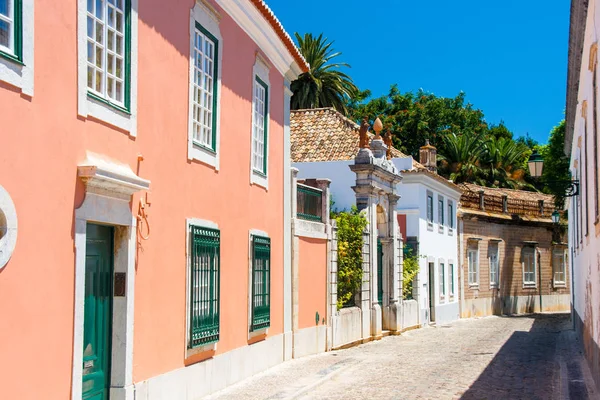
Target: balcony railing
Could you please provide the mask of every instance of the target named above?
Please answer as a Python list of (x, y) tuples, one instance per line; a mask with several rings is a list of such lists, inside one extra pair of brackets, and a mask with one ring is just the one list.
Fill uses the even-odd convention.
[(537, 217), (550, 217), (554, 209), (554, 204), (550, 202), (545, 202), (542, 200), (526, 200), (510, 198), (505, 195), (501, 196), (497, 195), (485, 194), (483, 192), (465, 191), (461, 197), (461, 206), (464, 208), (477, 209), (493, 213), (500, 213), (512, 215), (525, 215)]
[(321, 222), (323, 221), (322, 210), (322, 190), (301, 184), (297, 184), (297, 217), (301, 219), (312, 221)]

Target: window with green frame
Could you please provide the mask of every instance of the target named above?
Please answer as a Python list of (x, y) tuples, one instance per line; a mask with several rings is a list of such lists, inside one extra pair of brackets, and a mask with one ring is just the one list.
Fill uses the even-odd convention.
[(127, 112), (130, 108), (130, 88), (131, 48), (131, 0), (87, 0), (87, 7), (87, 84), (89, 96)]
[(12, 60), (22, 62), (22, 0), (0, 0), (0, 55), (1, 55)]
[(267, 159), (268, 111), (268, 85), (257, 76), (255, 78), (253, 103), (254, 107), (253, 125), (252, 156), (252, 164), (253, 170), (264, 175), (267, 175)]
[(196, 21), (195, 26), (193, 49), (193, 66), (194, 70), (192, 86), (192, 96), (193, 112), (192, 116), (193, 134), (193, 143), (216, 152), (217, 112), (218, 68), (218, 50), (219, 44), (218, 39)]
[(269, 238), (260, 236), (252, 235), (252, 280), (251, 285), (252, 289), (251, 298), (251, 322), (250, 331), (254, 331), (266, 328), (270, 326), (270, 257), (271, 243)]
[(189, 340), (188, 347), (192, 348), (219, 341), (220, 279), (220, 230), (190, 225), (190, 244), (191, 248), (189, 304)]

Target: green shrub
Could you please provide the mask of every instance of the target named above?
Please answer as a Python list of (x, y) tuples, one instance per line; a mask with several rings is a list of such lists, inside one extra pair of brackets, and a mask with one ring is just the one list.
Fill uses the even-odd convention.
[(338, 272), (337, 295), (337, 306), (338, 310), (351, 302), (361, 286), (363, 273), (362, 268), (363, 231), (367, 225), (367, 220), (354, 206), (350, 212), (341, 212), (337, 214), (336, 218), (338, 229)]
[(412, 254), (412, 249), (406, 247), (405, 250), (402, 275), (403, 273), (403, 286), (402, 291), (404, 299), (412, 299), (413, 285), (414, 279), (419, 271), (419, 263), (418, 256)]

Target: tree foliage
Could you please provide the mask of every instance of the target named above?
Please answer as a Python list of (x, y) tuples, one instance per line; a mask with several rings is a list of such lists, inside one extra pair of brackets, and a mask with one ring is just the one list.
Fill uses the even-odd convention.
[(347, 105), (351, 99), (355, 97), (358, 91), (351, 78), (340, 69), (351, 67), (346, 63), (331, 62), (341, 54), (341, 52), (335, 52), (332, 47), (333, 43), (321, 34), (317, 37), (307, 32), (303, 37), (297, 33), (295, 35), (300, 52), (309, 64), (311, 70), (300, 75), (296, 80), (291, 83), (291, 89), (293, 93), (291, 100), (291, 109), (299, 109), (329, 107), (334, 107), (343, 114), (347, 114)]
[(394, 84), (387, 95), (367, 101), (369, 95), (368, 91), (361, 92), (348, 105), (352, 119), (359, 121), (365, 117), (372, 121), (377, 117), (381, 118), (385, 128), (392, 132), (394, 146), (418, 160), (419, 149), (427, 139), (438, 149), (438, 164), (440, 174), (458, 183), (468, 182), (486, 186), (520, 189), (535, 189), (527, 179), (526, 162), (531, 153), (530, 145), (536, 144), (529, 136), (513, 140), (513, 134), (502, 121), (494, 125), (489, 125), (485, 120), (483, 112), (467, 102), (463, 92), (452, 98), (442, 97), (423, 91), (401, 93)]
[(414, 280), (419, 271), (419, 267), (418, 256), (412, 253), (412, 249), (406, 247), (404, 257), (402, 274), (403, 278), (403, 284), (402, 291), (404, 299), (412, 299), (413, 286)]
[(544, 161), (544, 167), (542, 173), (542, 181), (544, 185), (544, 192), (554, 195), (555, 197), (556, 206), (561, 209), (564, 207), (564, 195), (569, 183), (571, 179), (571, 175), (569, 169), (569, 160), (564, 153), (565, 131), (565, 120), (562, 120), (550, 133), (548, 145), (538, 146), (538, 150)]
[(352, 303), (353, 297), (357, 293), (361, 286), (363, 273), (362, 265), (363, 232), (367, 224), (367, 220), (354, 206), (350, 212), (340, 212), (336, 217), (337, 226), (338, 254), (337, 258), (338, 268), (337, 297), (337, 308), (339, 309), (347, 305)]

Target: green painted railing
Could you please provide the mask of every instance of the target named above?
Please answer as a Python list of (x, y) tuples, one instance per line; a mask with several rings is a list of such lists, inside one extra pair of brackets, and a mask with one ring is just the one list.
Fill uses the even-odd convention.
[(309, 186), (298, 184), (297, 187), (297, 217), (305, 220), (321, 222), (323, 221), (322, 210), (322, 191), (318, 189)]
[(219, 337), (220, 268), (220, 232), (217, 230), (194, 226), (191, 226), (191, 259), (190, 320), (190, 340), (189, 347), (191, 348), (218, 341)]
[(252, 318), (251, 331), (253, 331), (266, 328), (270, 326), (270, 248), (271, 244), (269, 238), (258, 236), (253, 236), (252, 239), (252, 304)]

